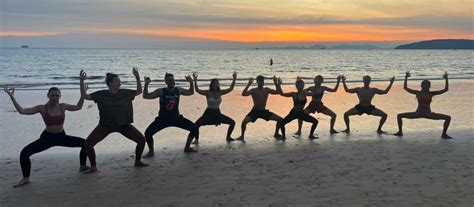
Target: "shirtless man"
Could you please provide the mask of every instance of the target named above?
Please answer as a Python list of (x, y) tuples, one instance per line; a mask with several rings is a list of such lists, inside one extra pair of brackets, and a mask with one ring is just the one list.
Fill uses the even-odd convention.
[[(235, 140), (245, 141), (244, 137), (245, 135), (246, 125), (250, 122), (255, 122), (259, 117), (267, 121), (271, 120), (277, 122), (274, 135), (275, 138), (279, 138), (282, 136), (277, 132), (280, 128), (279, 124), (282, 119), (281, 117), (273, 113), (266, 109), (266, 105), (269, 94), (279, 95), (278, 91), (264, 86), (264, 77), (260, 75), (256, 77), (258, 86), (259, 87), (248, 90), (253, 82), (254, 78), (250, 78), (248, 83), (246, 87), (241, 94), (244, 96), (252, 96), (252, 98), (254, 105), (252, 109), (246, 116), (242, 122), (241, 127), (241, 136)], [(275, 86), (278, 88), (277, 79), (274, 75), (273, 79)]]
[(346, 130), (342, 131), (350, 134), (349, 116), (366, 114), (381, 117), (377, 131), (377, 133), (381, 134), (385, 134), (386, 132), (382, 130), (382, 127), (385, 122), (387, 118), (387, 114), (381, 110), (376, 108), (371, 102), (375, 94), (387, 94), (392, 86), (395, 79), (395, 77), (391, 77), (389, 86), (385, 90), (369, 87), (371, 80), (371, 76), (364, 76), (363, 78), (364, 86), (351, 89), (348, 88), (345, 81), (347, 77), (343, 76), (342, 81), (344, 88), (347, 93), (357, 93), (359, 99), (359, 103), (355, 107), (350, 109), (344, 113), (344, 119), (346, 126)]

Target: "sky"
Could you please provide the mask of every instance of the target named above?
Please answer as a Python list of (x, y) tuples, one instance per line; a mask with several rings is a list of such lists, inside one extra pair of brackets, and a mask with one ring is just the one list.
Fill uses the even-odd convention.
[(474, 28), (473, 0), (292, 0), (285, 1), (269, 0), (163, 0), (159, 1), (149, 0), (2, 0), (0, 4), (0, 42), (2, 47), (16, 47), (23, 44), (29, 44), (41, 47), (104, 47), (139, 48), (143, 47), (188, 48), (264, 47), (298, 45), (349, 43), (362, 43), (379, 44), (409, 42), (433, 39), (474, 39)]

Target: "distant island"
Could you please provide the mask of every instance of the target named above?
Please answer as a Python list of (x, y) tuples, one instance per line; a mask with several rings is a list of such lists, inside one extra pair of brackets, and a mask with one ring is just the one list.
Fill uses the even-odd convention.
[(439, 40), (434, 40), (424, 41), (407, 44), (397, 46), (395, 49), (474, 49), (474, 40), (460, 39), (441, 39)]
[(27, 45), (23, 45), (19, 48), (29, 48), (29, 46)]
[(308, 47), (300, 46), (294, 46), (278, 47), (274, 47), (260, 48), (263, 49), (275, 49), (294, 50), (300, 50), (304, 49), (315, 50), (323, 50), (327, 49), (332, 50), (332, 49), (337, 50), (345, 49), (356, 50), (363, 50), (382, 49), (386, 49), (388, 48), (383, 48), (372, 45), (366, 44), (345, 44), (329, 46), (320, 44), (316, 44)]

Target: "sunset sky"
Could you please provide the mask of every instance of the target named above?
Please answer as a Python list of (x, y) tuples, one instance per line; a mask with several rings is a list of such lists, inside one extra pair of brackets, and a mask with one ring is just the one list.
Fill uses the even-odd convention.
[(217, 42), (217, 46), (230, 45), (249, 45), (263, 43), (270, 45), (313, 43), (367, 42), (407, 42), (431, 39), (460, 38), (473, 39), (473, 7), (474, 1), (470, 0), (352, 0), (296, 0), (292, 1), (246, 0), (232, 1), (224, 0), (202, 1), (174, 0), (159, 1), (139, 0), (104, 0), (100, 1), (90, 0), (83, 1), (75, 0), (2, 0), (0, 4), (1, 42), (2, 46), (16, 46), (22, 42), (45, 46), (50, 45), (56, 47), (80, 45), (106, 47), (111, 44), (121, 47), (139, 47), (144, 45), (185, 47), (185, 44), (195, 45)]

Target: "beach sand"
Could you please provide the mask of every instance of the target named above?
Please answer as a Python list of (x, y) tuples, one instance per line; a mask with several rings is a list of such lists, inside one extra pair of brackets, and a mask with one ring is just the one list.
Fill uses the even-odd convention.
[[(115, 133), (96, 146), (99, 172), (92, 174), (82, 174), (78, 172), (78, 149), (56, 147), (32, 156), (32, 183), (21, 188), (11, 187), (22, 178), (18, 159), (20, 150), (38, 137), (44, 127), (40, 116), (22, 116), (16, 113), (6, 94), (0, 95), (1, 130), (0, 149), (0, 206), (199, 206), (474, 206), (474, 136), (473, 81), (450, 81), (450, 92), (433, 98), (432, 111), (452, 115), (451, 127), (448, 133), (455, 138), (447, 141), (440, 138), (443, 122), (426, 120), (404, 120), (404, 138), (375, 134), (379, 118), (364, 115), (351, 118), (352, 134), (329, 135), (329, 117), (319, 114), (315, 115), (320, 121), (317, 131), (320, 139), (311, 141), (307, 137), (310, 125), (305, 123), (302, 137), (291, 136), (296, 129), (296, 121), (287, 126), (287, 140), (283, 142), (272, 139), (275, 122), (258, 121), (247, 128), (246, 143), (237, 142), (226, 144), (225, 139), (226, 126), (207, 126), (201, 129), (201, 140), (198, 153), (184, 154), (182, 150), (187, 132), (176, 128), (169, 128), (155, 135), (156, 157), (144, 160), (152, 166), (144, 168), (133, 168), (134, 143)], [(390, 115), (384, 129), (392, 133), (396, 132), (396, 113), (416, 110), (416, 98), (403, 91), (401, 82), (397, 82), (388, 95), (374, 97), (374, 104)], [(98, 121), (98, 112), (94, 102), (86, 102), (82, 111), (67, 113), (65, 128), (68, 134), (86, 138)], [(238, 125), (232, 136), (240, 136), (240, 122), (252, 107), (251, 98), (240, 96), (240, 88), (223, 98), (222, 112), (235, 119)], [(326, 94), (323, 100), (327, 106), (337, 112), (336, 130), (344, 130), (342, 114), (357, 103), (356, 95), (343, 93), (342, 86), (337, 93)], [(145, 100), (138, 96), (134, 103), (135, 117), (135, 126), (143, 132), (158, 112), (158, 100)], [(205, 110), (205, 100), (203, 96), (182, 97), (180, 110), (183, 115), (194, 122)], [(45, 91), (17, 91), (17, 99), (24, 107), (45, 102)], [(284, 117), (290, 110), (292, 103), (290, 98), (271, 96), (267, 108)], [(63, 102), (76, 103), (79, 91), (63, 91)], [(432, 89), (442, 89), (443, 81), (434, 81)], [(418, 90), (420, 82), (414, 80), (410, 86)], [(374, 86), (386, 87), (388, 83), (375, 83)], [(360, 83), (350, 83), (350, 87), (360, 86)], [(295, 90), (291, 87), (284, 90)]]

